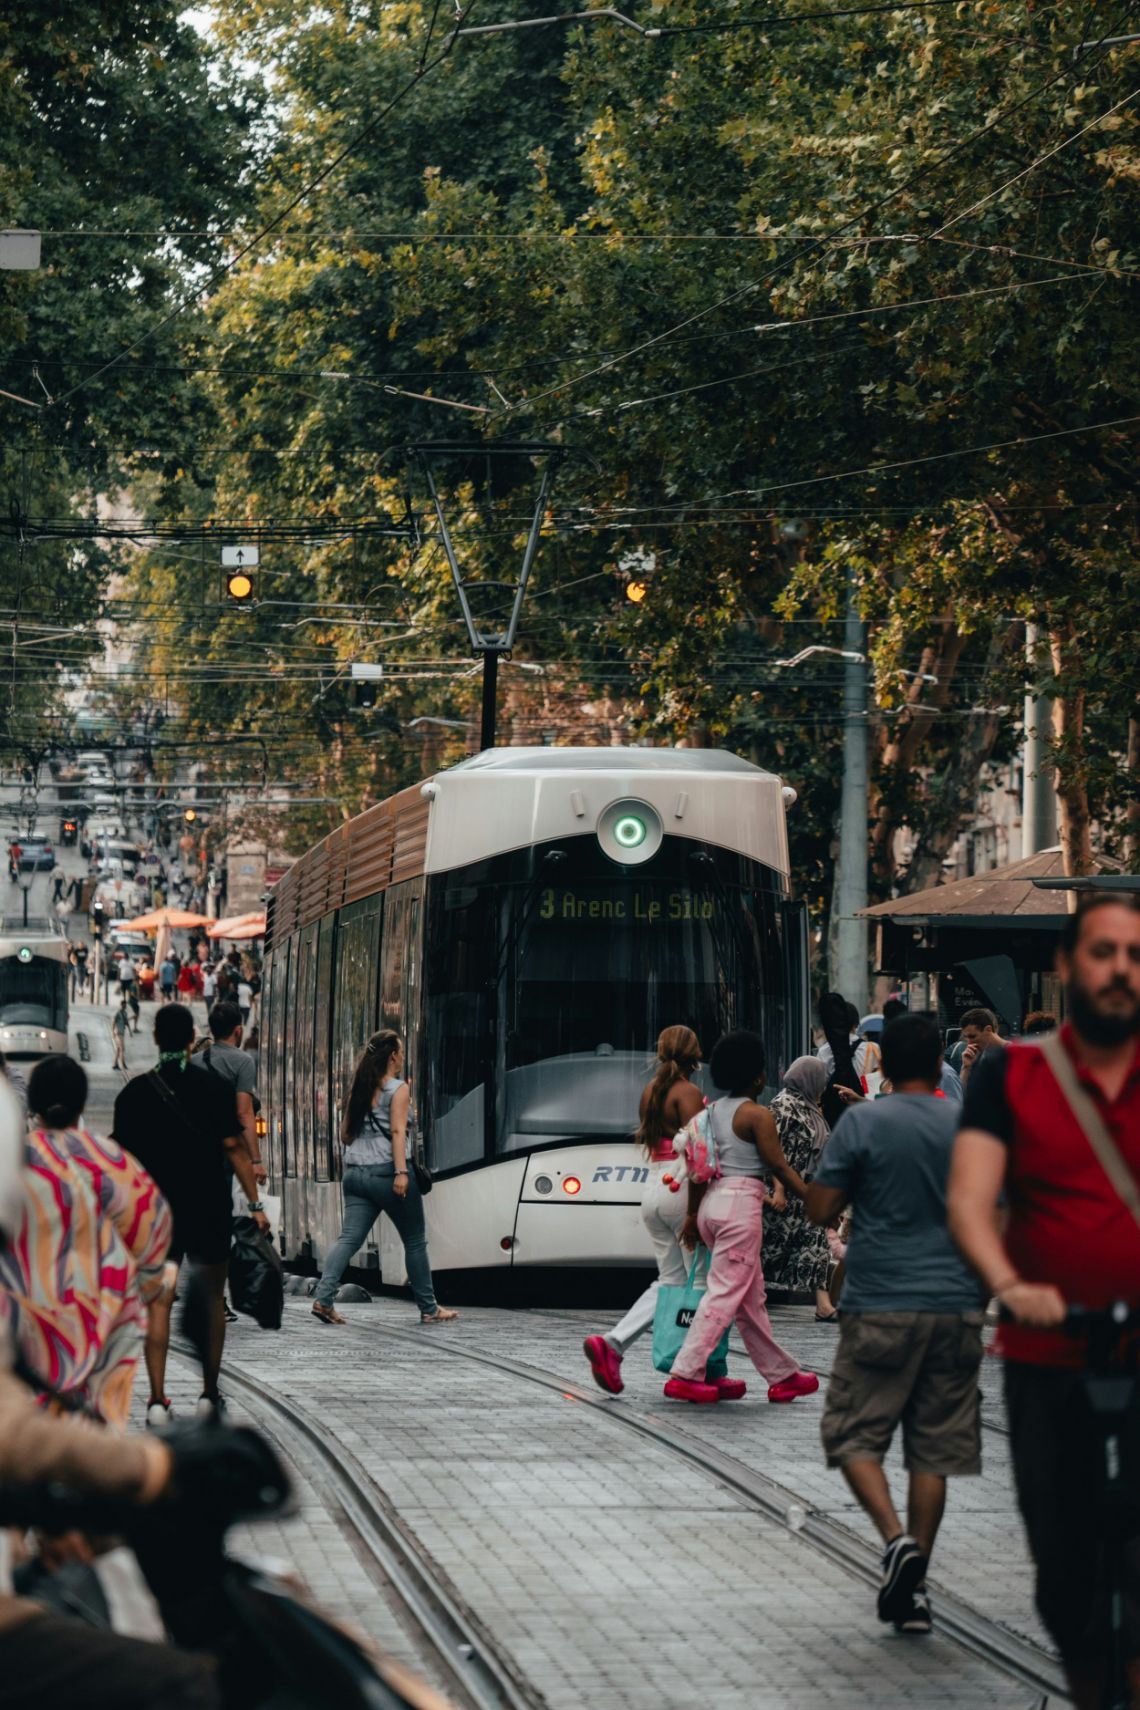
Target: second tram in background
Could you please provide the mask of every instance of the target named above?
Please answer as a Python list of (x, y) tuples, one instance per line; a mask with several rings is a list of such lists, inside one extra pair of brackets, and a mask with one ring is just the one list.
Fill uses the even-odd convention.
[(63, 934), (45, 922), (33, 922), (27, 927), (0, 922), (0, 1049), (6, 1057), (34, 1057), (68, 1051), (70, 946)]
[[(722, 1032), (747, 1026), (765, 1036), (771, 1081), (810, 1041), (806, 916), (790, 895), (786, 811), (794, 795), (777, 777), (728, 752), (625, 748), (505, 748), (486, 752), (366, 810), (295, 863), (270, 894), (261, 1055), (269, 1168), (283, 1199), (282, 1251), (320, 1264), (340, 1229), (338, 1122), (355, 1061), (372, 1031), (390, 1025), (404, 1034), (417, 1130), (436, 1181), (426, 1206), (433, 1269), (448, 1272), (547, 1266), (611, 1267), (652, 1261), (638, 1212), (646, 1162), (632, 1140), (641, 1090), (653, 1071), (657, 1033), (672, 1023), (693, 1027), (707, 1055)], [(404, 1279), (402, 1247), (383, 1218), (355, 1263), (396, 1284)]]

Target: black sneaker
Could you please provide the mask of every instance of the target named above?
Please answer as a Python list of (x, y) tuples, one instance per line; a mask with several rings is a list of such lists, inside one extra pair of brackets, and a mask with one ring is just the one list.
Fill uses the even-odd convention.
[(225, 1321), (228, 1323), (235, 1323), (239, 1322), (239, 1315), (234, 1311), (225, 1297), (223, 1297), (223, 1305)]
[(906, 1619), (911, 1609), (915, 1593), (924, 1582), (927, 1565), (927, 1559), (914, 1539), (906, 1534), (902, 1534), (887, 1547), (882, 1560), (882, 1577), (877, 1606), (879, 1619), (884, 1622), (898, 1622)]
[(915, 1591), (910, 1612), (903, 1619), (893, 1622), (897, 1631), (908, 1634), (929, 1634), (932, 1629), (932, 1618), (928, 1595), (924, 1586)]

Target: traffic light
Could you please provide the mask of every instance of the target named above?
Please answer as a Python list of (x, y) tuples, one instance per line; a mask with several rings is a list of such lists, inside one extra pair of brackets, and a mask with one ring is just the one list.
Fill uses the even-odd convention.
[(229, 603), (241, 607), (248, 607), (255, 603), (256, 589), (254, 579), (249, 570), (242, 568), (236, 568), (226, 572), (224, 580), (225, 595)]
[(369, 709), (376, 707), (378, 695), (378, 687), (383, 678), (383, 664), (358, 661), (350, 665), (350, 678), (355, 685), (355, 703), (358, 708)]
[(627, 600), (635, 604), (640, 604), (645, 600), (648, 590), (646, 583), (638, 580), (631, 580), (627, 582), (625, 591)]
[(194, 824), (197, 820), (197, 813), (195, 809), (191, 807), (185, 809), (183, 815), (184, 822), (188, 825)]

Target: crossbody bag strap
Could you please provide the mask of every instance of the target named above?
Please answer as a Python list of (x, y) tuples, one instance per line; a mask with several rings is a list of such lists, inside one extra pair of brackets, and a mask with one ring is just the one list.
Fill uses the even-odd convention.
[(1040, 1049), (1078, 1123), (1114, 1189), (1136, 1222), (1140, 1227), (1140, 1186), (1112, 1137), (1094, 1101), (1080, 1081), (1073, 1063), (1058, 1034), (1051, 1034), (1040, 1041)]
[[(198, 1136), (190, 1122), (157, 1069), (150, 1071), (148, 1077), (164, 1101), (174, 1112), (186, 1133), (190, 1135), (197, 1142)], [(185, 1072), (190, 1072), (188, 1068)]]

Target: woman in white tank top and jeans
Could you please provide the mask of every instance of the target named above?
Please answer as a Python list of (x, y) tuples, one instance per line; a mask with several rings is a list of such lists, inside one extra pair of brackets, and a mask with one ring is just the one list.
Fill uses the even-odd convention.
[(323, 1324), (338, 1325), (346, 1323), (333, 1304), (343, 1273), (381, 1211), (389, 1215), (403, 1242), (409, 1282), (424, 1324), (453, 1320), (458, 1314), (437, 1304), (433, 1287), (422, 1196), (408, 1165), (408, 1120), (411, 1094), (402, 1074), (404, 1063), (403, 1041), (394, 1030), (384, 1030), (371, 1037), (356, 1067), (341, 1129), (345, 1144), (343, 1181), (344, 1211), (341, 1234), (327, 1257), (314, 1298), (312, 1313)]
[(772, 1114), (754, 1101), (765, 1081), (764, 1043), (756, 1033), (738, 1032), (726, 1035), (715, 1048), (709, 1066), (714, 1084), (729, 1093), (709, 1108), (721, 1174), (707, 1185), (690, 1182), (688, 1211), (680, 1238), (689, 1247), (699, 1238), (711, 1251), (707, 1287), (663, 1391), (667, 1397), (705, 1403), (742, 1397), (746, 1388), (740, 1381), (710, 1381), (707, 1364), (723, 1333), (735, 1322), (753, 1364), (767, 1381), (769, 1402), (788, 1402), (818, 1390), (818, 1377), (802, 1371), (796, 1359), (774, 1340), (765, 1304), (766, 1294), (761, 1265), (762, 1212), (765, 1196), (762, 1172), (769, 1171), (800, 1199), (806, 1196), (806, 1185), (784, 1156)]

